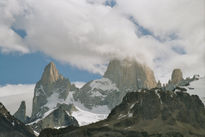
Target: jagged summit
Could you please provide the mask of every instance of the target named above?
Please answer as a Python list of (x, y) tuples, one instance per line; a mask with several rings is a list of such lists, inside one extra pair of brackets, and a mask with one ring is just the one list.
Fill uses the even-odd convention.
[(20, 106), (17, 111), (14, 115), (14, 117), (21, 121), (21, 122), (25, 123), (26, 119), (26, 106), (25, 101), (22, 101), (20, 105)]
[(70, 82), (69, 79), (65, 78), (61, 75), (59, 73), (54, 63), (52, 62), (50, 62), (45, 68), (41, 78), (37, 83), (34, 90), (33, 106), (32, 111), (32, 119), (35, 119), (40, 117), (46, 112), (49, 110), (48, 106), (45, 105), (48, 103), (49, 103), (47, 99), (51, 96), (56, 94), (57, 98), (65, 100), (68, 95), (68, 93), (72, 87)]
[(56, 68), (55, 64), (52, 62), (50, 62), (45, 68), (43, 74), (41, 78), (41, 82), (44, 84), (50, 84), (57, 81), (57, 80), (62, 79), (63, 79), (63, 76), (59, 74), (58, 70)]
[(183, 80), (183, 75), (181, 69), (177, 68), (173, 70), (171, 78), (171, 83), (173, 84), (177, 84)]
[(144, 88), (148, 88), (148, 89), (156, 87), (157, 84), (156, 83), (155, 77), (153, 72), (148, 66), (140, 64), (136, 60), (127, 58), (122, 60), (115, 59), (111, 61), (110, 62), (106, 71), (104, 75), (105, 78), (108, 78), (113, 81), (112, 82), (116, 83), (117, 87), (120, 89), (131, 88), (135, 89)]

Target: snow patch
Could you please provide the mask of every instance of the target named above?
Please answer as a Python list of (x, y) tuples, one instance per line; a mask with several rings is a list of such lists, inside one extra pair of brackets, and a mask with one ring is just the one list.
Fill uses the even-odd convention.
[(127, 116), (127, 115), (120, 114), (118, 118), (119, 119), (121, 119)]
[(155, 90), (155, 93), (158, 97), (160, 101), (160, 104), (162, 104), (162, 102), (160, 94), (158, 90)]
[(75, 107), (79, 110), (78, 111), (74, 111), (71, 115), (76, 118), (80, 126), (82, 126), (97, 122), (98, 121), (102, 120), (107, 118), (108, 114), (98, 114), (86, 111), (83, 110), (78, 107)]
[(116, 91), (120, 90), (116, 87), (116, 84), (112, 83), (112, 81), (107, 78), (103, 78), (101, 79), (93, 80), (90, 84), (91, 90), (98, 89), (100, 89), (104, 91), (111, 91), (118, 90)]
[(133, 117), (133, 113), (129, 112), (128, 113), (128, 117)]
[(133, 108), (135, 104), (132, 104), (130, 107), (131, 110)]
[(93, 93), (92, 91), (91, 97), (100, 97), (105, 98), (107, 96), (105, 95), (104, 95), (98, 91), (94, 91)]

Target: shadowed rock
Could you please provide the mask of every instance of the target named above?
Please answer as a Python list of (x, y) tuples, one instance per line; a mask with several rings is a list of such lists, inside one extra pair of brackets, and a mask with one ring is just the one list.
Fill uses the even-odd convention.
[(10, 114), (3, 105), (3, 104), (0, 103), (0, 137), (35, 137), (35, 136), (32, 130), (29, 126), (26, 126), (20, 121), (14, 117), (10, 115)]
[(20, 106), (17, 111), (14, 115), (14, 117), (21, 121), (21, 122), (25, 123), (26, 121), (26, 106), (25, 101), (22, 101), (20, 105)]

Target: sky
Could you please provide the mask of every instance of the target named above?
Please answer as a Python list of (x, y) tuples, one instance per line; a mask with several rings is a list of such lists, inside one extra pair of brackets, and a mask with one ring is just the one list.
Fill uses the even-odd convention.
[(109, 61), (115, 58), (122, 59), (128, 57), (132, 57), (137, 61), (150, 67), (154, 70), (156, 79), (165, 82), (170, 78), (171, 73), (174, 68), (181, 68), (185, 76), (191, 76), (195, 74), (205, 75), (205, 0), (199, 0), (125, 0), (45, 0), (0, 0), (0, 85), (17, 84), (35, 84), (40, 78), (44, 67), (51, 61), (55, 63), (59, 72), (69, 79), (73, 82), (87, 82), (101, 77), (105, 71)]

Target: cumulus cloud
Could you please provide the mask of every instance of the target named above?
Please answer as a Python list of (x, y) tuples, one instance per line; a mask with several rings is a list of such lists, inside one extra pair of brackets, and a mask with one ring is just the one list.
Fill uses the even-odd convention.
[(29, 51), (28, 47), (25, 46), (23, 41), (20, 36), (15, 33), (13, 29), (12, 31), (12, 26), (15, 22), (17, 17), (22, 14), (24, 9), (20, 2), (21, 1), (7, 0), (3, 0), (1, 1), (0, 2), (0, 48), (2, 52), (6, 53), (14, 51), (17, 51), (23, 53), (28, 53)]
[[(136, 58), (139, 62), (147, 64), (154, 69), (158, 78), (166, 79), (173, 68), (178, 67), (182, 68), (186, 75), (191, 75), (195, 73), (205, 74), (204, 70), (205, 64), (204, 58), (205, 44), (205, 13), (204, 0), (181, 0), (177, 1), (169, 0), (125, 0), (115, 0), (116, 5), (113, 7), (107, 6), (105, 0), (41, 0), (4, 0), (0, 4), (1, 9), (0, 13), (9, 13), (7, 14), (2, 14), (4, 20), (0, 22), (0, 30), (4, 29), (5, 33), (0, 33), (0, 46), (6, 51), (15, 50), (24, 52), (31, 52), (40, 51), (62, 62), (67, 63), (82, 69), (95, 73), (103, 74), (110, 59), (116, 58), (123, 58), (128, 56)], [(11, 28), (11, 26), (25, 30), (27, 34), (25, 38), (19, 37)], [(13, 34), (8, 36), (9, 32)]]
[(33, 84), (26, 85), (20, 84), (16, 85), (10, 85), (0, 86), (0, 102), (3, 103), (10, 113), (13, 114), (17, 111), (20, 105), (21, 101), (25, 100), (24, 101), (26, 102), (26, 113), (29, 117), (31, 115), (32, 109), (32, 101), (34, 93), (34, 89), (35, 85)]

